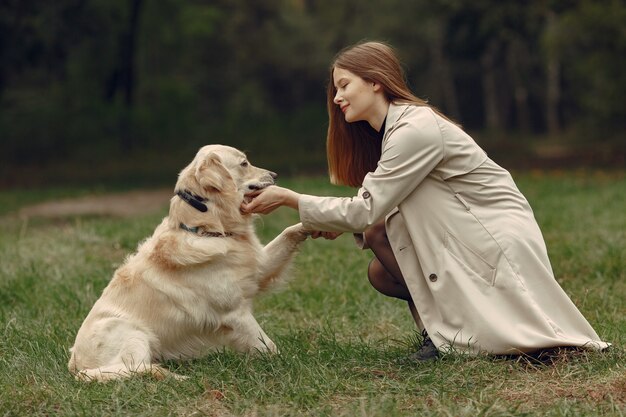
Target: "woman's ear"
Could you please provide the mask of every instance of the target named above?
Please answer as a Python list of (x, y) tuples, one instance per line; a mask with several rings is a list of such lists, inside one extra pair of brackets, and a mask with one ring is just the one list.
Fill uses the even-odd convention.
[(237, 188), (232, 177), (229, 172), (224, 166), (221, 159), (217, 153), (211, 152), (202, 160), (198, 163), (195, 172), (195, 178), (205, 191), (210, 192), (212, 191), (217, 192), (231, 191), (229, 190)]
[(377, 92), (381, 90), (381, 85), (378, 83), (374, 82), (372, 83), (373, 85), (373, 91), (376, 92)]

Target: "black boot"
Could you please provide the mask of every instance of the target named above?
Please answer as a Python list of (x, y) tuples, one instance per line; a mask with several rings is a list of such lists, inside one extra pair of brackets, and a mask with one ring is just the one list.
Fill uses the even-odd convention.
[(422, 332), (422, 338), (423, 336), (422, 344), (419, 350), (409, 356), (409, 361), (427, 361), (435, 359), (439, 356), (439, 352), (430, 338), (427, 333), (425, 329)]

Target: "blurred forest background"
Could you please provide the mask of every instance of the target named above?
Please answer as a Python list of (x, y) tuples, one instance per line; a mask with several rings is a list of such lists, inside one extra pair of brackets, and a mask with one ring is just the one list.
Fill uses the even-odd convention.
[(529, 0), (525, 1), (395, 0), (374, 1), (352, 0), (0, 0), (0, 188), (103, 182), (139, 185), (173, 184), (176, 173), (189, 161), (199, 146), (210, 143), (231, 144), (249, 152), (254, 163), (288, 175), (325, 174), (325, 135), (327, 124), (325, 93), (330, 61), (341, 48), (364, 39), (387, 41), (396, 48), (407, 70), (408, 82), (415, 93), (460, 122), (495, 159), (507, 168), (552, 167), (624, 167), (626, 150), (626, 2), (622, 0)]

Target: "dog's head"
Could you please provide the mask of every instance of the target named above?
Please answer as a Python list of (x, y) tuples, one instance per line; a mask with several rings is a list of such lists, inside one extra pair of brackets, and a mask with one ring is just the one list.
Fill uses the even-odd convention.
[(274, 184), (274, 180), (277, 176), (275, 173), (252, 165), (244, 153), (232, 147), (221, 145), (206, 145), (199, 150), (191, 164), (181, 171), (176, 187), (177, 190), (185, 189), (200, 196), (208, 197), (212, 194), (235, 195), (242, 199), (245, 194)]

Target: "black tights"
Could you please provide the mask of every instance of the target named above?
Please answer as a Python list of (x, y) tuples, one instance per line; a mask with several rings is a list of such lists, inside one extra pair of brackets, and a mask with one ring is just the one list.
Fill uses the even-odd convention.
[(371, 284), (376, 290), (387, 296), (401, 299), (407, 301), (414, 319), (418, 322), (418, 316), (411, 296), (396, 259), (391, 248), (386, 231), (384, 220), (368, 228), (365, 232), (365, 240), (375, 256), (370, 263), (368, 269), (368, 277)]

